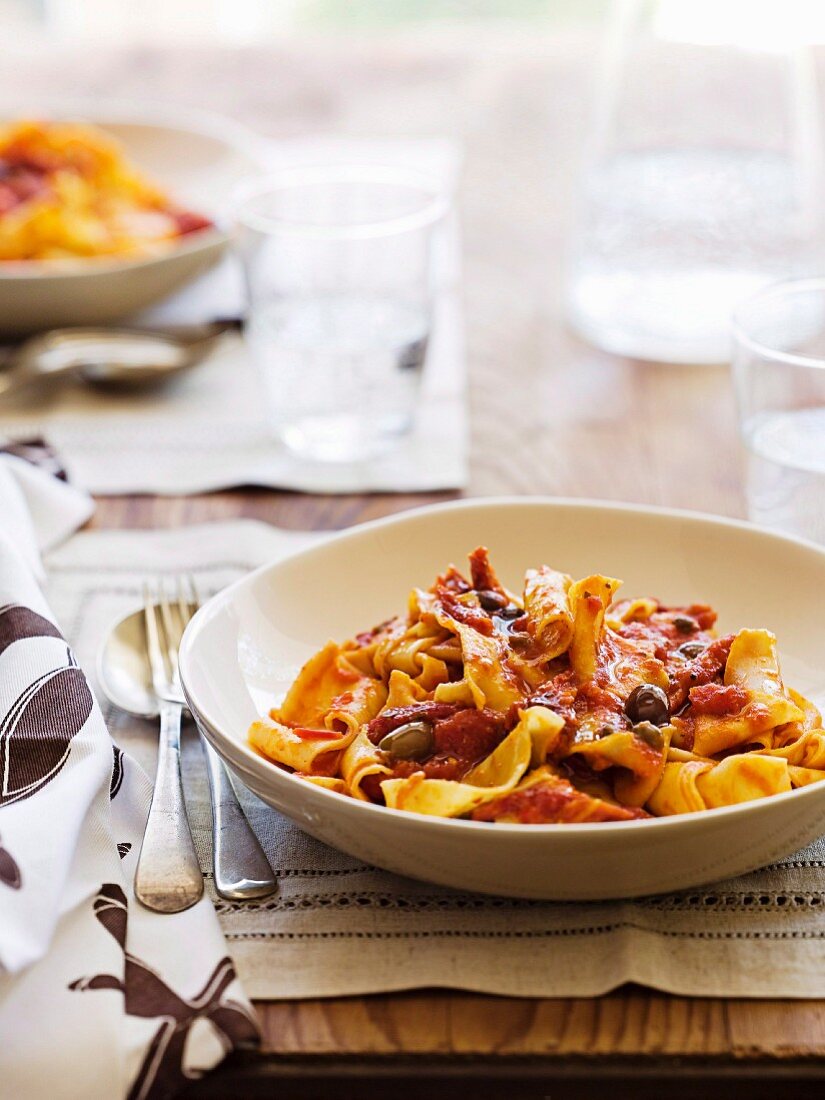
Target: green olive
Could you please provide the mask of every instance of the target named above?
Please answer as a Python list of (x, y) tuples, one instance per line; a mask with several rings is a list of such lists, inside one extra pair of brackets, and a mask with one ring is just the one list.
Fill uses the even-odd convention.
[(657, 749), (661, 749), (663, 745), (663, 736), (660, 728), (649, 721), (642, 721), (633, 726), (633, 733), (653, 748)]
[(399, 727), (382, 738), (378, 745), (380, 750), (398, 759), (417, 760), (423, 760), (434, 752), (434, 733), (432, 724), (427, 721), (411, 721)]

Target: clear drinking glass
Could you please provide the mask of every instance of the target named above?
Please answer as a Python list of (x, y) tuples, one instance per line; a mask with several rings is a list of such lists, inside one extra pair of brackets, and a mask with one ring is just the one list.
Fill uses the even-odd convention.
[(448, 199), (436, 185), (405, 171), (375, 166), (314, 166), (288, 169), (276, 177), (249, 185), (238, 198), (238, 244), (244, 267), (249, 301), (246, 334), (265, 386), (274, 433), (291, 449), (313, 459), (336, 461), (356, 460), (384, 450), (411, 427), (430, 335), (435, 293), (434, 240), (447, 211)]
[(728, 361), (730, 316), (735, 304), (769, 282), (789, 276), (815, 275), (824, 269), (822, 152), (815, 73), (811, 48), (813, 5), (774, 0), (614, 0), (596, 99), (596, 111), (579, 202), (579, 216), (570, 254), (568, 308), (572, 325), (592, 343), (621, 355), (663, 362), (715, 363)]
[(733, 326), (734, 344), (733, 369), (742, 433), (748, 454), (747, 485), (749, 516), (754, 522), (825, 544), (825, 278), (788, 281), (771, 285), (744, 302), (735, 312)]

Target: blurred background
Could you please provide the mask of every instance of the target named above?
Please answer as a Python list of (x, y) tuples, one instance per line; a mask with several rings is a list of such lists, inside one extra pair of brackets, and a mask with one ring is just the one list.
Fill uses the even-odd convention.
[[(825, 272), (825, 158), (822, 138), (825, 2), (817, 0), (318, 0), (0, 0), (0, 101), (11, 114), (36, 115), (40, 103), (111, 105), (122, 99), (152, 109), (199, 108), (225, 117), (270, 140), (282, 156), (291, 144), (316, 140), (442, 142), (458, 164), (455, 202), (462, 238), (460, 296), (465, 323), (471, 432), (470, 489), (479, 492), (572, 492), (728, 512), (741, 510), (741, 460), (729, 372), (731, 307), (770, 281)], [(694, 474), (665, 485), (657, 471), (669, 462)], [(629, 450), (627, 424), (644, 422), (644, 445)], [(752, 512), (765, 522), (781, 495), (771, 482), (770, 501)], [(760, 422), (755, 415), (739, 425), (748, 447)], [(624, 454), (607, 477), (604, 452)]]
[(317, 32), (326, 34), (359, 33), (378, 34), (400, 29), (414, 33), (448, 31), (452, 28), (518, 26), (554, 29), (592, 23), (606, 10), (607, 0), (143, 0), (138, 4), (125, 0), (0, 0), (0, 16), (6, 28), (15, 30), (16, 45), (52, 38), (92, 39), (98, 42), (153, 42), (183, 39), (248, 44), (299, 33)]

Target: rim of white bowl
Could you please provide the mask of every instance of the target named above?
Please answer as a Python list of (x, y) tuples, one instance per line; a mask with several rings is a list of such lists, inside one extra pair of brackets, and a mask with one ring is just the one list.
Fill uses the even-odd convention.
[(481, 822), (414, 813), (359, 800), (296, 778), (256, 752), (247, 743), (231, 737), (195, 703), (186, 681), (185, 666), (198, 625), (240, 587), (281, 564), (324, 548), (332, 542), (344, 541), (364, 531), (413, 522), (419, 517), (445, 512), (493, 506), (510, 507), (558, 507), (592, 512), (607, 511), (645, 515), (737, 530), (776, 542), (808, 550), (825, 560), (825, 548), (811, 541), (777, 532), (741, 520), (695, 511), (586, 498), (582, 499), (541, 496), (497, 496), (444, 502), (411, 509), (364, 523), (332, 534), (315, 545), (288, 554), (274, 563), (264, 564), (220, 591), (201, 607), (186, 627), (179, 650), (180, 672), (184, 694), (193, 717), (204, 724), (218, 743), (214, 747), (224, 756), (220, 743), (225, 740), (237, 746), (242, 755), (258, 768), (262, 777), (272, 774), (271, 769), (285, 780), (301, 784), (320, 798), (332, 798), (352, 808), (350, 812), (391, 814), (433, 828), (461, 829), (488, 834), (491, 827), (503, 835), (594, 835), (616, 830), (685, 828), (705, 820), (745, 814), (783, 802), (821, 795), (825, 798), (825, 781), (762, 798), (701, 811), (629, 821), (537, 824)]

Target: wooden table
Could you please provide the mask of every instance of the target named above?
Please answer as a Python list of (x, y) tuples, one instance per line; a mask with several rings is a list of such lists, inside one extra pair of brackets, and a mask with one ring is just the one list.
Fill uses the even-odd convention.
[[(222, 110), (274, 136), (334, 130), (345, 133), (453, 136), (464, 144), (466, 162), (461, 195), (472, 432), (471, 494), (545, 494), (616, 499), (742, 515), (741, 463), (727, 374), (723, 370), (663, 367), (616, 360), (582, 344), (565, 329), (562, 316), (561, 259), (580, 148), (592, 43), (586, 39), (518, 37), (497, 32), (488, 36), (382, 40), (350, 44), (299, 42), (268, 50), (190, 50), (48, 55), (7, 61), (0, 87), (10, 93), (19, 84), (101, 95), (142, 96)], [(713, 1096), (740, 1086), (751, 1097), (825, 1095), (825, 1006), (821, 1003), (690, 1000), (630, 988), (595, 1000), (520, 1000), (441, 992), (259, 1005), (264, 1037), (262, 1053), (238, 1058), (192, 1090), (197, 1096), (444, 1096), (462, 1088), (487, 1097), (591, 1097), (603, 1087), (616, 1096)], [(316, 497), (261, 491), (237, 491), (187, 499), (119, 498), (99, 501), (96, 526), (171, 526), (247, 515), (292, 528), (332, 529), (430, 501), (428, 496)]]

